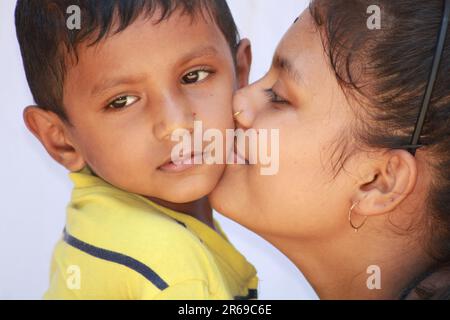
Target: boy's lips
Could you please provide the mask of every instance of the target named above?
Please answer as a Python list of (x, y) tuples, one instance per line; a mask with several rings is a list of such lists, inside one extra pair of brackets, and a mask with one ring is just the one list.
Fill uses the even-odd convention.
[(158, 168), (160, 170), (169, 173), (178, 173), (183, 172), (192, 168), (196, 166), (195, 161), (200, 162), (203, 164), (203, 153), (196, 153), (192, 152), (190, 156), (183, 159), (181, 159), (176, 163), (173, 162), (172, 159), (169, 160)]

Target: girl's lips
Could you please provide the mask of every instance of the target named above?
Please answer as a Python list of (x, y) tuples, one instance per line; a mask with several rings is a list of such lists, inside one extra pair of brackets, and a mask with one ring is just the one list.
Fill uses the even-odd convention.
[(240, 152), (243, 150), (240, 150), (237, 144), (237, 142), (235, 142), (233, 153), (233, 156), (234, 164), (249, 165), (250, 163), (248, 159), (244, 156), (245, 152)]
[(190, 169), (196, 166), (195, 161), (199, 162), (203, 163), (203, 154), (192, 154), (190, 158), (187, 158), (179, 162), (175, 163), (172, 161), (170, 161), (163, 165), (159, 167), (160, 170), (169, 173), (180, 173)]
[(233, 164), (244, 165), (248, 165), (250, 164), (249, 161), (236, 150), (235, 150), (232, 155), (233, 157)]

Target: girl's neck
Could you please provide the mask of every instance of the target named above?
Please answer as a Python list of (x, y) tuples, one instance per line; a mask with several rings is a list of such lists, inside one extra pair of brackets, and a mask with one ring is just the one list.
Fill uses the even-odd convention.
[(406, 238), (387, 238), (383, 241), (381, 235), (377, 238), (365, 235), (362, 231), (356, 235), (351, 229), (348, 234), (341, 237), (319, 242), (307, 242), (302, 239), (277, 239), (266, 237), (289, 258), (305, 276), (321, 299), (398, 299), (406, 287), (417, 277), (430, 268), (433, 262), (418, 246), (414, 247), (408, 246)]

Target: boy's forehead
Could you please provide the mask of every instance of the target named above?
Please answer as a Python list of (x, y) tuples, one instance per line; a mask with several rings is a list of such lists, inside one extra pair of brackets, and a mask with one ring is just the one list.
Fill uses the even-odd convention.
[[(157, 5), (154, 10), (144, 11), (138, 14), (136, 17), (131, 19), (131, 22), (124, 22), (124, 17), (119, 15), (117, 11), (111, 16), (110, 26), (103, 26), (101, 21), (98, 27), (99, 31), (104, 32), (108, 37), (126, 30), (133, 26), (144, 26), (157, 28), (161, 25), (168, 24), (174, 26), (179, 26), (181, 27), (180, 31), (186, 31), (186, 27), (191, 27), (197, 25), (212, 25), (216, 24), (215, 18), (214, 18), (212, 13), (206, 8), (202, 7), (191, 12), (187, 12), (180, 7), (169, 13), (163, 10)], [(90, 39), (95, 40), (99, 35), (99, 33), (93, 32)]]
[[(119, 46), (134, 46), (129, 48), (130, 52), (135, 48), (141, 48), (147, 45), (152, 45), (152, 52), (159, 53), (157, 52), (170, 48), (173, 53), (184, 53), (176, 51), (181, 49), (192, 48), (191, 51), (204, 51), (208, 53), (220, 53), (220, 48), (228, 46), (226, 39), (214, 21), (206, 16), (202, 16), (196, 19), (186, 14), (174, 13), (167, 19), (160, 21), (155, 17), (151, 19), (141, 16), (126, 28), (116, 33), (118, 26), (114, 26), (105, 38), (94, 46), (89, 45), (92, 39), (84, 42), (80, 45), (80, 50), (91, 55), (99, 55), (106, 52), (110, 49)], [(191, 53), (195, 55), (196, 52)]]
[(75, 83), (79, 90), (80, 85), (95, 95), (107, 88), (119, 83), (140, 82), (148, 69), (150, 74), (159, 70), (163, 70), (165, 66), (175, 67), (203, 57), (214, 57), (232, 59), (229, 46), (224, 36), (213, 20), (205, 18), (192, 19), (189, 15), (181, 15), (174, 13), (171, 17), (156, 24), (154, 19), (148, 19), (144, 17), (139, 18), (124, 30), (116, 34), (112, 33), (94, 46), (89, 46), (87, 41), (81, 45), (78, 51), (78, 62), (68, 70), (67, 77), (68, 82)]

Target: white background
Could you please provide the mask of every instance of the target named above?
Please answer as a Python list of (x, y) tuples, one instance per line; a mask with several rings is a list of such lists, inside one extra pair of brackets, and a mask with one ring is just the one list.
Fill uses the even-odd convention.
[[(0, 201), (0, 299), (40, 299), (47, 286), (49, 265), (54, 244), (60, 236), (64, 225), (65, 209), (72, 187), (65, 169), (52, 161), (38, 142), (25, 128), (22, 118), (23, 108), (33, 102), (27, 86), (16, 38), (13, 15), (16, 0), (0, 0)], [(294, 20), (308, 4), (308, 0), (228, 0), (242, 36), (250, 38), (253, 44), (254, 60), (252, 80), (256, 80), (266, 72), (276, 45)], [(260, 280), (260, 299), (316, 299), (316, 295), (293, 264), (273, 247), (255, 235), (223, 217), (219, 217), (223, 227), (234, 244), (258, 269)]]

